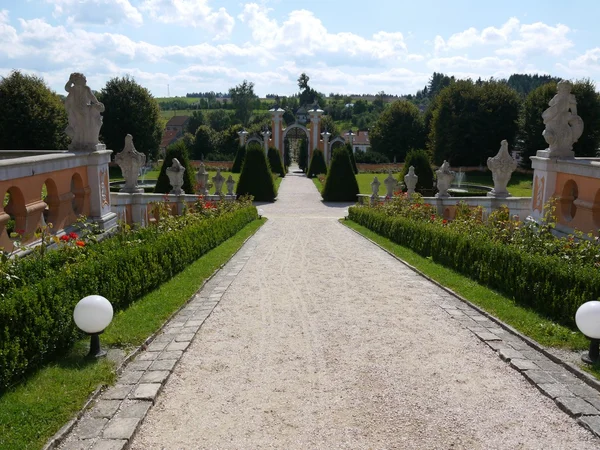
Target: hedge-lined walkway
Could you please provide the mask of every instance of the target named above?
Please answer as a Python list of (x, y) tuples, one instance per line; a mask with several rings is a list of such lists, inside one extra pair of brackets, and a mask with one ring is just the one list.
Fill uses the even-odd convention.
[(452, 307), (449, 313), (439, 306), (456, 300), (338, 222), (346, 206), (324, 206), (311, 180), (289, 174), (281, 184), (277, 203), (261, 206), (269, 221), (251, 240), (255, 249), (181, 359), (133, 441), (132, 449), (181, 448), (239, 449), (244, 448), (508, 448), (597, 448), (598, 441), (501, 359), (451, 315), (463, 314)]

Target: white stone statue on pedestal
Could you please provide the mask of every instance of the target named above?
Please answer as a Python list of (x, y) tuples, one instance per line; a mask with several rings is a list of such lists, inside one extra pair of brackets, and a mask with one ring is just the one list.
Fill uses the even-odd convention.
[(441, 198), (450, 197), (448, 190), (450, 188), (451, 184), (455, 177), (455, 172), (450, 170), (450, 167), (448, 162), (444, 160), (442, 166), (436, 171), (437, 179), (437, 186), (438, 192), (434, 197)]
[(396, 179), (393, 176), (391, 170), (388, 171), (388, 176), (384, 181), (385, 187), (386, 185), (386, 194), (389, 198), (393, 197), (393, 195), (398, 183)]
[(99, 134), (102, 123), (102, 118), (101, 114), (104, 110), (104, 105), (99, 102), (91, 90), (86, 84), (87, 81), (84, 75), (80, 73), (72, 73), (64, 88), (68, 93), (65, 102), (65, 106), (68, 116), (68, 125), (64, 132), (72, 139), (68, 150), (79, 151), (92, 151), (105, 149), (104, 145), (99, 143)]
[(208, 195), (207, 187), (209, 174), (205, 169), (205, 165), (201, 162), (199, 166), (199, 169), (195, 176), (196, 184), (196, 192), (200, 195)]
[(137, 152), (134, 146), (131, 134), (126, 134), (124, 149), (116, 155), (115, 162), (120, 166), (122, 174), (125, 180), (125, 186), (119, 190), (120, 192), (133, 193), (140, 193), (144, 192), (143, 188), (138, 187), (137, 183), (140, 170), (144, 165), (146, 161), (146, 157), (143, 153)]
[(219, 167), (217, 170), (217, 174), (213, 177), (212, 178), (213, 183), (215, 187), (215, 195), (221, 195), (222, 188), (224, 181), (225, 183), (225, 179), (221, 174), (221, 170)]
[(572, 150), (574, 144), (581, 137), (584, 127), (583, 120), (577, 115), (576, 100), (575, 96), (571, 94), (572, 84), (568, 81), (564, 80), (558, 83), (557, 88), (558, 92), (549, 102), (550, 107), (542, 113), (543, 122), (546, 127), (543, 133), (544, 138), (549, 145), (549, 157), (573, 157), (574, 153)]
[(227, 190), (227, 195), (231, 196), (235, 195), (234, 192), (234, 188), (235, 182), (233, 179), (231, 174), (230, 174), (226, 182)]
[(379, 192), (380, 184), (381, 184), (376, 176), (375, 176), (373, 180), (370, 184), (372, 191), (372, 198), (379, 199)]
[(184, 194), (182, 187), (184, 183), (184, 175), (185, 169), (178, 160), (177, 158), (173, 158), (172, 162), (172, 166), (166, 169), (166, 173), (169, 179), (170, 184), (173, 188), (169, 194), (180, 195)]
[(508, 143), (506, 140), (502, 140), (500, 149), (498, 153), (495, 157), (487, 159), (487, 165), (492, 173), (494, 184), (494, 188), (486, 195), (489, 197), (505, 198), (510, 196), (507, 190), (507, 185), (510, 180), (512, 174), (517, 167), (517, 163), (510, 155), (508, 149)]
[(418, 177), (415, 173), (415, 169), (414, 166), (410, 166), (409, 169), (408, 173), (404, 176), (404, 181), (407, 188), (407, 193), (409, 196), (415, 193), (415, 189), (418, 181)]

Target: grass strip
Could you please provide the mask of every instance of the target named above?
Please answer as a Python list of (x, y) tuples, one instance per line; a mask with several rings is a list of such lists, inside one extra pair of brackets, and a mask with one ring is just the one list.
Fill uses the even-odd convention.
[[(85, 360), (84, 356), (89, 349), (89, 339), (83, 339), (77, 343), (69, 354), (38, 371), (23, 383), (0, 396), (0, 449), (38, 449), (81, 409), (92, 392), (101, 384), (112, 384), (116, 380), (115, 365), (108, 360), (92, 361)], [(116, 314), (111, 324), (101, 338), (104, 348), (119, 347), (128, 350), (138, 346), (157, 329), (198, 290), (202, 283), (233, 255), (252, 234), (267, 220), (259, 219), (248, 224), (234, 236), (207, 253), (174, 277), (124, 310)]]
[(342, 224), (358, 232), (387, 250), (437, 282), (449, 288), (461, 296), (514, 328), (544, 346), (572, 350), (585, 350), (590, 342), (580, 333), (552, 321), (532, 310), (519, 305), (513, 300), (462, 275), (391, 241), (350, 220), (341, 220)]

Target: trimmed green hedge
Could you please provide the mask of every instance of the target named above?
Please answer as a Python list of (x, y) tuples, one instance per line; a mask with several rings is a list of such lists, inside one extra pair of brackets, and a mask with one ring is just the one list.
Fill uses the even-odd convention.
[(323, 151), (315, 148), (313, 151), (309, 166), (307, 172), (307, 178), (313, 178), (320, 174), (327, 174), (327, 167), (324, 156)]
[(363, 207), (353, 207), (348, 210), (350, 219), (383, 236), (426, 257), (430, 257), (436, 262), (463, 274), (478, 282), (515, 299), (517, 303), (529, 307), (566, 326), (575, 327), (574, 319), (576, 311), (581, 304), (600, 297), (600, 271), (591, 267), (576, 266), (558, 257), (531, 254), (513, 247), (485, 240), (434, 224), (413, 221), (402, 217), (391, 217), (381, 212)]
[(74, 324), (72, 317), (74, 307), (81, 298), (93, 294), (99, 294), (110, 300), (115, 311), (123, 309), (174, 276), (190, 264), (229, 238), (258, 217), (255, 207), (249, 206), (214, 218), (210, 218), (178, 230), (160, 233), (149, 228), (141, 230), (142, 242), (129, 245), (116, 237), (97, 244), (87, 257), (51, 274), (45, 278), (39, 273), (37, 277), (29, 278), (31, 282), (0, 297), (0, 392), (26, 373), (48, 361), (55, 355), (68, 349), (81, 334)]
[(359, 189), (355, 174), (352, 168), (351, 161), (348, 152), (345, 147), (338, 147), (333, 152), (332, 160), (330, 165), (329, 172), (322, 191), (322, 196), (325, 201), (340, 202), (344, 201), (356, 202)]
[(269, 147), (267, 156), (272, 173), (277, 173), (281, 178), (285, 177), (285, 172), (283, 163), (280, 152), (274, 147)]
[(270, 166), (262, 147), (258, 145), (250, 144), (247, 149), (239, 180), (236, 189), (237, 196), (246, 195), (251, 195), (255, 201), (259, 201), (274, 202), (277, 193)]

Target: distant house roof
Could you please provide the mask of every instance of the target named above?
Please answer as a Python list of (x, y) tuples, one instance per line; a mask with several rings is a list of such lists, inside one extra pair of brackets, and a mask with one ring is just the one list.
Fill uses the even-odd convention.
[[(369, 134), (368, 130), (359, 130), (355, 132), (354, 131), (353, 144), (356, 145), (363, 145), (370, 146)], [(344, 133), (342, 133), (347, 143), (348, 141), (349, 143), (349, 137)]]
[(180, 133), (176, 130), (166, 130), (163, 135), (160, 146), (160, 148), (165, 148), (167, 147), (175, 141), (176, 141), (179, 134)]
[(185, 126), (188, 122), (189, 120), (189, 116), (175, 116), (171, 118), (170, 118), (166, 125), (168, 127), (173, 126), (177, 126), (181, 127)]

